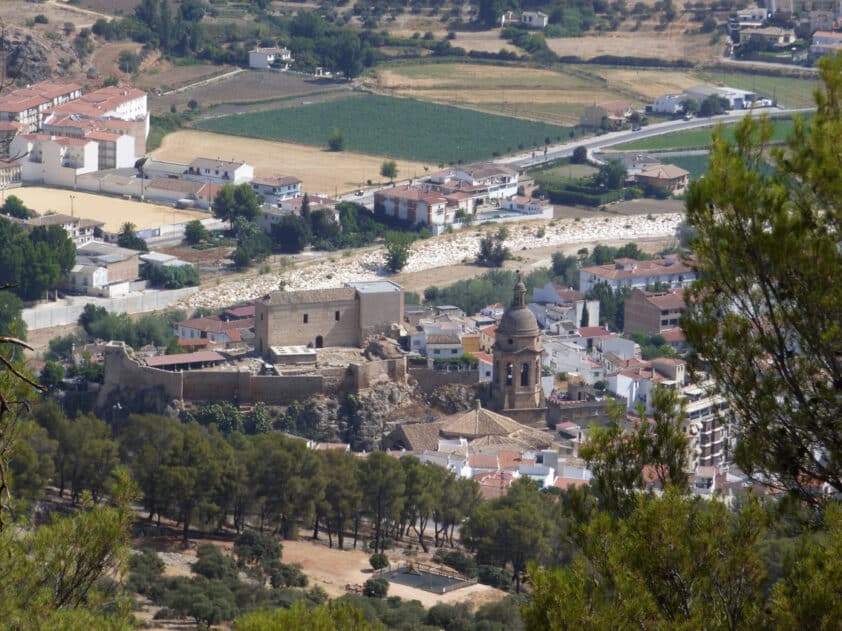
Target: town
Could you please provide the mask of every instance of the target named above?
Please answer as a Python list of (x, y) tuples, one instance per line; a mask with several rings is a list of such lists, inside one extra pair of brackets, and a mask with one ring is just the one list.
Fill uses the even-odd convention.
[(838, 130), (842, 122), (842, 9), (831, 3), (765, 2), (625, 3), (349, 3), (205, 0), (12, 0), (0, 9), (0, 554), (0, 617), (16, 628), (415, 629), (835, 628), (838, 615), (841, 473), (838, 435), (842, 253), (838, 243)]

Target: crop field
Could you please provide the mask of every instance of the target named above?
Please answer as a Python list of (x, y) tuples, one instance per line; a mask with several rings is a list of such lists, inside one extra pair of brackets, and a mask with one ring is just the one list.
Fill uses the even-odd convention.
[[(612, 147), (612, 149), (619, 151), (645, 151), (691, 149), (705, 148), (710, 145), (713, 129), (709, 127), (701, 128), (672, 133), (650, 138), (645, 138)], [(774, 124), (771, 142), (776, 143), (784, 142), (793, 131), (793, 120), (779, 119)], [(734, 141), (734, 125), (729, 125), (724, 128), (724, 136), (727, 141)]]
[(707, 71), (699, 75), (705, 82), (717, 85), (724, 85), (754, 92), (763, 97), (774, 98), (781, 104), (789, 108), (811, 107), (815, 105), (813, 94), (820, 83), (817, 79), (813, 79), (778, 76), (771, 76), (739, 72), (719, 72)]
[[(256, 139), (192, 130), (183, 130), (166, 135), (161, 147), (152, 153), (156, 159), (187, 163), (197, 156), (206, 156), (242, 160), (254, 166), (256, 176), (269, 176), (278, 174), (291, 175), (303, 180), (303, 190), (331, 195), (356, 190), (369, 180), (376, 182), (382, 180), (379, 173), (383, 158), (348, 151), (330, 152), (318, 147)], [(421, 176), (436, 165), (402, 160), (397, 160), (398, 178)]]
[(412, 64), (393, 64), (376, 70), (376, 89), (392, 94), (526, 119), (564, 125), (576, 124), (587, 106), (606, 101), (624, 100), (638, 106), (650, 103), (659, 95), (675, 93), (704, 82), (705, 78), (691, 71), (677, 70), (623, 68), (600, 66), (561, 66), (551, 70), (515, 66), (462, 63), (416, 63)]
[(546, 137), (554, 142), (571, 137), (572, 129), (565, 127), (488, 114), (421, 101), (366, 94), (312, 105), (216, 118), (196, 123), (200, 129), (226, 134), (287, 141), (325, 147), (333, 129), (340, 129), (346, 141), (346, 149), (373, 155), (396, 157), (436, 164), (491, 159), (495, 152), (504, 153), (518, 148), (543, 147)]
[(202, 64), (176, 65), (169, 61), (159, 59), (149, 67), (142, 70), (133, 82), (134, 86), (144, 90), (152, 92), (156, 90), (166, 91), (232, 71), (235, 67), (227, 65)]

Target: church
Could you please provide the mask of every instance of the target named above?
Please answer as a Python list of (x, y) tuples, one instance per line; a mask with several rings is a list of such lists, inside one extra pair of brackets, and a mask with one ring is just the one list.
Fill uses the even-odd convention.
[(536, 428), (546, 428), (547, 409), (541, 383), (541, 360), (543, 351), (540, 330), (535, 316), (526, 304), (526, 287), (519, 277), (514, 287), (512, 303), (505, 311), (496, 330), (495, 342), (492, 349), (494, 364), (494, 377), (491, 383), (490, 405), (492, 409), (525, 425)]

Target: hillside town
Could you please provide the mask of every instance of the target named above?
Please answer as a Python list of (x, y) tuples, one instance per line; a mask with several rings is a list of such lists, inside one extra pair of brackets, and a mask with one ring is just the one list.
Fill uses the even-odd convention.
[(546, 629), (836, 629), (840, 618), (842, 455), (839, 438), (842, 338), (838, 133), (842, 126), (842, 4), (788, 0), (684, 3), (417, 3), (235, 2), (231, 0), (7, 0), (0, 13), (0, 622), (14, 629), (441, 629), (445, 631), (542, 631)]

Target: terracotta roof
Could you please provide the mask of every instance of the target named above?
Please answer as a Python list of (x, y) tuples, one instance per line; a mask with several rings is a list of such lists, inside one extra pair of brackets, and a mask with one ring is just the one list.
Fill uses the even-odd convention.
[(171, 366), (185, 364), (215, 362), (225, 361), (225, 357), (214, 351), (199, 351), (197, 352), (156, 356), (146, 358), (146, 364), (151, 367)]
[(558, 298), (565, 303), (572, 303), (585, 298), (585, 295), (581, 292), (577, 290), (557, 284), (554, 284)]
[(257, 177), (253, 178), (252, 183), (253, 184), (268, 186), (288, 186), (302, 183), (303, 181), (293, 176), (275, 175), (276, 176), (264, 177)]
[(494, 440), (483, 442), (494, 444), (504, 442), (528, 448), (545, 448), (552, 444), (552, 438), (549, 434), (524, 426), (510, 418), (477, 405), (474, 409), (464, 413), (449, 416), (442, 421), (440, 427), (440, 434), (447, 436), (460, 436), (472, 441), (480, 441), (484, 438), (490, 438)]
[(228, 321), (224, 321), (216, 317), (204, 317), (178, 322), (177, 326), (194, 329), (205, 332), (220, 333), (227, 333), (236, 330), (248, 328), (254, 325), (254, 318), (248, 318)]
[(503, 471), (481, 473), (473, 478), (478, 484), (480, 492), (484, 499), (488, 500), (497, 498), (505, 495), (515, 478), (512, 473)]
[(677, 166), (669, 164), (660, 164), (656, 165), (647, 165), (641, 170), (640, 175), (644, 177), (665, 180), (671, 180), (685, 177), (689, 175), (689, 172)]
[(578, 330), (580, 335), (583, 337), (600, 337), (609, 336), (612, 334), (603, 327), (580, 327)]
[(204, 184), (200, 182), (163, 177), (151, 179), (146, 187), (160, 190), (164, 190), (186, 194), (197, 194), (203, 188)]
[(650, 294), (646, 296), (647, 301), (660, 309), (674, 310), (687, 308), (682, 291), (672, 291), (667, 293)]
[(395, 188), (386, 189), (375, 192), (375, 196), (390, 197), (411, 200), (422, 201), (428, 204), (446, 204), (447, 201), (445, 197), (437, 193), (427, 192), (417, 187), (405, 186), (393, 187)]
[(572, 488), (586, 487), (590, 485), (590, 480), (586, 480), (578, 478), (566, 478), (558, 477), (554, 483), (554, 487), (564, 490)]
[(415, 451), (429, 450), (433, 451), (438, 448), (439, 434), (439, 422), (431, 423), (415, 423), (403, 424), (396, 429), (389, 435), (388, 440), (393, 444), (400, 440), (408, 450)]
[(255, 313), (255, 305), (247, 305), (236, 307), (234, 307), (224, 310), (233, 317), (240, 318), (253, 317)]
[(472, 468), (483, 469), (488, 469), (496, 471), (498, 467), (498, 460), (496, 454), (478, 453), (471, 453), (468, 457), (468, 463)]
[(497, 328), (498, 325), (494, 324), (495, 325), (490, 325), (481, 329), (480, 330), (481, 333), (488, 336), (493, 336), (496, 334)]
[[(625, 260), (619, 259), (613, 264), (590, 266), (581, 269), (600, 278), (608, 280), (614, 280), (638, 278), (671, 274), (672, 275), (692, 272), (692, 268), (680, 260), (665, 258), (645, 261)], [(616, 264), (623, 264), (629, 262), (634, 264), (634, 269), (623, 269)]]
[(350, 301), (356, 299), (356, 292), (355, 288), (344, 287), (340, 288), (319, 289), (294, 291), (277, 291), (264, 298), (263, 303), (273, 305), (292, 305), (315, 304), (338, 301)]
[(493, 355), (483, 352), (473, 352), (472, 354), (479, 360), (488, 363), (493, 363)]
[(676, 327), (661, 332), (660, 334), (664, 339), (668, 343), (674, 343), (686, 341), (686, 337), (683, 331), (680, 327)]
[(84, 134), (84, 138), (89, 138), (97, 141), (110, 142), (114, 142), (120, 139), (123, 135), (112, 132), (97, 130), (89, 131)]

